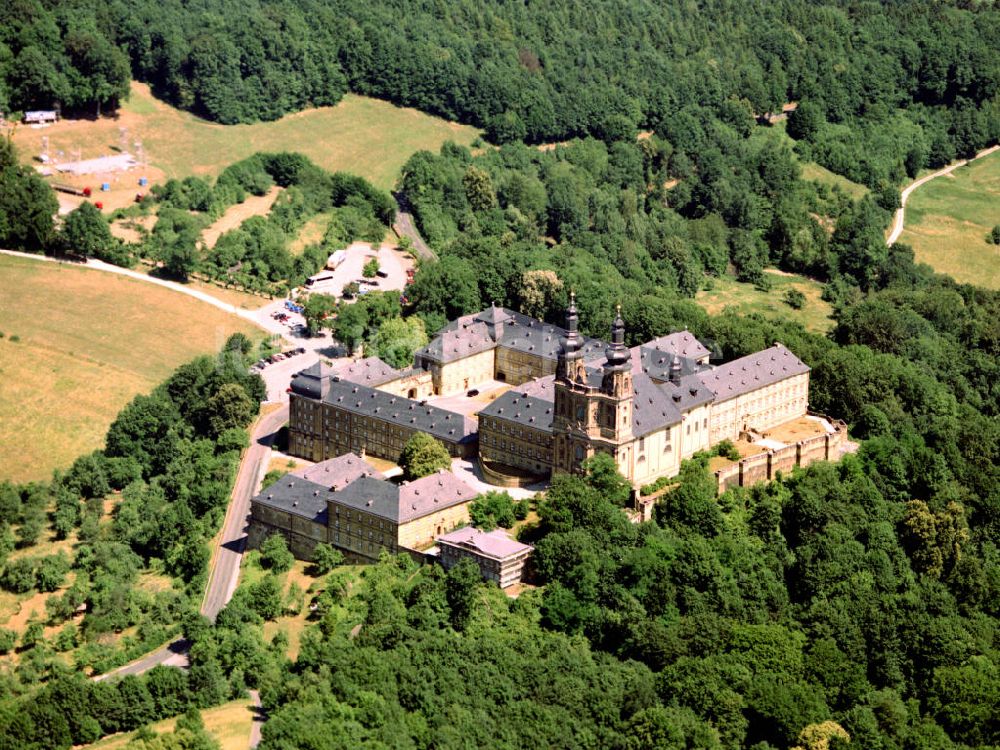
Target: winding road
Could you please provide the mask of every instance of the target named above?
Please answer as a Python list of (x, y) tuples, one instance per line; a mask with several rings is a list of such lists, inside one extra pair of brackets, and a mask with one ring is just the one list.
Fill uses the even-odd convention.
[(932, 179), (946, 175), (970, 162), (988, 155), (1000, 149), (1000, 144), (978, 152), (973, 158), (958, 161), (946, 167), (924, 176), (916, 180), (901, 191), (901, 206), (895, 213), (891, 230), (886, 244), (890, 246), (896, 243), (904, 230), (904, 223), (905, 207), (910, 194), (916, 189)]

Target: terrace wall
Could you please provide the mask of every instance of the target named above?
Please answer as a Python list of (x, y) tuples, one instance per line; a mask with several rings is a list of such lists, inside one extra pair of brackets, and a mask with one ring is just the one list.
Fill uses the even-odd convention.
[(841, 420), (834, 420), (821, 414), (815, 416), (823, 416), (834, 428), (834, 432), (815, 436), (781, 448), (750, 456), (714, 472), (718, 483), (718, 490), (720, 494), (730, 488), (737, 486), (748, 486), (763, 481), (773, 480), (779, 471), (787, 473), (797, 466), (805, 467), (816, 461), (836, 460), (841, 456), (847, 437), (847, 425)]

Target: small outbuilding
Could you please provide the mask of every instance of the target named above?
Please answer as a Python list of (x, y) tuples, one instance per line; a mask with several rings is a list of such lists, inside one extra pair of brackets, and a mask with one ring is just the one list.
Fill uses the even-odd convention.
[(533, 551), (533, 547), (511, 539), (505, 532), (499, 529), (489, 532), (485, 532), (473, 527), (464, 527), (438, 537), (436, 543), (440, 552), (440, 562), (447, 571), (459, 563), (462, 559), (471, 558), (477, 563), (484, 580), (496, 582), (502, 589), (521, 582), (524, 576), (526, 564)]

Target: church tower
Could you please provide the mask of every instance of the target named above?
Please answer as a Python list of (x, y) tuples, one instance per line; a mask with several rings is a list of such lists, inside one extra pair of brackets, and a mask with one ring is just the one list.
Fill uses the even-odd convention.
[(606, 351), (606, 360), (599, 371), (587, 372), (582, 359), (582, 342), (577, 331), (578, 322), (573, 299), (567, 312), (567, 336), (558, 360), (555, 384), (553, 429), (554, 439), (553, 472), (580, 472), (582, 462), (597, 452), (603, 452), (612, 456), (627, 477), (630, 472), (634, 397), (631, 356), (625, 345), (625, 327), (619, 308), (611, 329), (611, 341)]
[(603, 367), (599, 416), (601, 437), (618, 445), (632, 439), (632, 412), (634, 404), (634, 391), (632, 379), (631, 355), (624, 343), (625, 328), (619, 305), (611, 330), (611, 343), (606, 352), (606, 361)]
[(593, 453), (592, 437), (598, 430), (597, 404), (593, 397), (595, 390), (589, 383), (583, 360), (582, 341), (578, 331), (578, 319), (575, 297), (572, 293), (566, 316), (566, 335), (557, 362), (554, 387), (554, 407), (553, 426), (554, 440), (553, 469), (555, 473), (575, 473), (581, 471), (580, 464)]

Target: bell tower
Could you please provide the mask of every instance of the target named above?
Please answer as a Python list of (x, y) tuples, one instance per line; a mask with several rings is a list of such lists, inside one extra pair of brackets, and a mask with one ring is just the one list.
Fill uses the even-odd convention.
[(581, 463), (593, 453), (592, 437), (598, 432), (598, 405), (595, 399), (596, 389), (589, 384), (582, 351), (583, 343), (578, 331), (578, 317), (573, 293), (566, 314), (566, 335), (557, 362), (554, 387), (553, 446), (553, 472), (572, 473), (579, 472)]
[(632, 439), (632, 414), (634, 402), (634, 391), (632, 379), (631, 355), (624, 343), (625, 328), (619, 304), (611, 329), (611, 343), (606, 352), (606, 361), (603, 367), (599, 416), (601, 437), (611, 441), (618, 445)]

